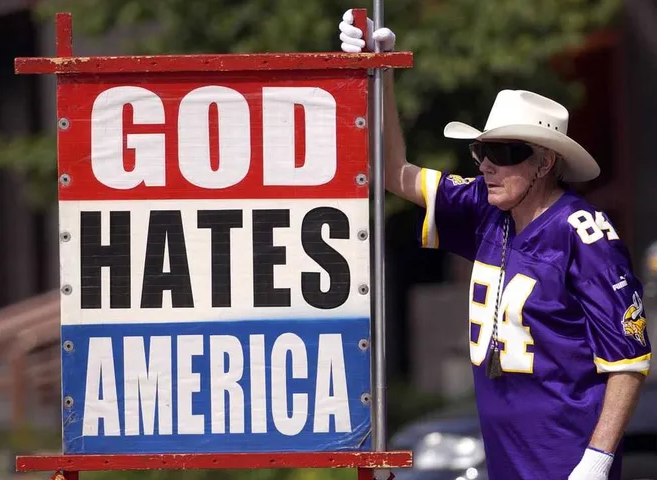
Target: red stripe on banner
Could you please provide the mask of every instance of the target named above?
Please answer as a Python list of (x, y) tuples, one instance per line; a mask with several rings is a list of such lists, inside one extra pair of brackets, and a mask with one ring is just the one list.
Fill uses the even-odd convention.
[(294, 112), (295, 116), (294, 120), (295, 124), (295, 167), (299, 168), (303, 166), (305, 162), (305, 153), (306, 155), (305, 146), (306, 137), (305, 124), (305, 109), (300, 105), (295, 105)]
[[(368, 174), (368, 129), (361, 120), (367, 118), (367, 77), (362, 72), (334, 71), (309, 73), (295, 72), (232, 74), (179, 74), (94, 76), (60, 78), (58, 89), (59, 116), (68, 120), (58, 132), (59, 172), (68, 181), (59, 185), (59, 200), (97, 200), (299, 198), (368, 198), (369, 184), (355, 181), (359, 174)], [(336, 139), (337, 169), (332, 179), (321, 185), (263, 185), (264, 149), (263, 87), (313, 87), (329, 92), (336, 104), (335, 133)], [(193, 90), (207, 86), (229, 87), (243, 97), (248, 105), (249, 118), (250, 160), (247, 174), (239, 183), (222, 188), (209, 188), (193, 184), (184, 176), (179, 165), (179, 131), (183, 128), (178, 119), (181, 100)], [(121, 86), (140, 87), (155, 95), (155, 101), (163, 106), (165, 121), (147, 124), (135, 118), (135, 109), (128, 104), (123, 109), (122, 141), (124, 169), (128, 172), (135, 170), (135, 146), (130, 147), (128, 138), (143, 140), (145, 134), (164, 135), (166, 186), (147, 186), (142, 183), (130, 189), (111, 188), (97, 178), (92, 167), (92, 108), (98, 96), (111, 88)], [(295, 147), (293, 163), (300, 168), (311, 159), (306, 158), (307, 145), (314, 139), (305, 123), (309, 115), (308, 110), (295, 102), (294, 115), (294, 139), (287, 142), (286, 137), (274, 138), (269, 148), (290, 144)], [(201, 149), (209, 159), (212, 170), (216, 171), (224, 160), (220, 154), (221, 146), (230, 140), (219, 133), (219, 124), (230, 117), (213, 103), (201, 116), (208, 119), (209, 139)], [(148, 168), (156, 168), (159, 159), (147, 156)], [(108, 127), (102, 135), (111, 135), (113, 130)], [(275, 128), (280, 128), (281, 122), (274, 119)], [(111, 154), (102, 158), (116, 159)], [(271, 159), (279, 158), (272, 154)]]
[(324, 452), (224, 454), (175, 454), (153, 455), (138, 454), (128, 455), (64, 455), (42, 456), (17, 456), (16, 461), (16, 472), (41, 471), (99, 471), (122, 470), (169, 470), (202, 469), (323, 468), (408, 468), (412, 466), (412, 451), (394, 451), (392, 452)]
[(220, 143), (219, 132), (219, 117), (220, 113), (216, 104), (212, 104), (208, 110), (209, 136), (209, 150), (211, 165), (211, 169), (216, 172), (220, 167), (221, 162), (219, 141)]
[[(123, 125), (126, 130), (136, 133), (154, 133), (152, 126), (142, 126), (133, 124), (133, 109), (131, 105), (125, 105), (123, 112)], [(127, 136), (124, 136), (123, 141), (123, 166), (126, 171), (133, 171), (136, 165), (135, 156), (135, 150), (128, 148)]]

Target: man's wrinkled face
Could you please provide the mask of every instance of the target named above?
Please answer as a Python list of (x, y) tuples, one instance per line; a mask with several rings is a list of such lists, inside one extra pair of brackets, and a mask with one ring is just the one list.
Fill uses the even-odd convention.
[(471, 153), (483, 176), (488, 190), (488, 199), (489, 203), (503, 210), (508, 210), (517, 204), (521, 199), (538, 173), (539, 157), (545, 154), (541, 147), (537, 147), (521, 142), (491, 142), (485, 143), (475, 142), (471, 147)]
[(517, 165), (509, 166), (496, 166), (486, 157), (480, 166), (480, 170), (483, 174), (488, 191), (488, 199), (489, 203), (503, 210), (508, 210), (518, 203), (529, 187), (537, 172), (537, 166), (528, 161), (525, 161)]

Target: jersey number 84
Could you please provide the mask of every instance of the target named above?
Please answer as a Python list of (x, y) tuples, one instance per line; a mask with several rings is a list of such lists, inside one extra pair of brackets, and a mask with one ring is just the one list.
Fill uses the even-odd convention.
[[(525, 304), (535, 287), (537, 280), (526, 275), (516, 274), (505, 287), (500, 301), (498, 331), (498, 337), (501, 349), (500, 357), (502, 369), (506, 372), (532, 374), (534, 365), (534, 354), (528, 351), (527, 346), (535, 344), (529, 327), (523, 323), (523, 309)], [(470, 325), (476, 324), (480, 327), (475, 339), (470, 340), (470, 357), (473, 364), (479, 367), (484, 361), (490, 347), (489, 343), (492, 333), (498, 282), (500, 271), (499, 267), (475, 261), (472, 272), (469, 295), (470, 301)], [(584, 210), (580, 210), (568, 216), (568, 222), (575, 230), (584, 244), (589, 245), (596, 242), (606, 236), (608, 240), (616, 240), (620, 237), (601, 212), (595, 212), (595, 216)], [(474, 300), (474, 290), (477, 286), (484, 291), (483, 299)]]

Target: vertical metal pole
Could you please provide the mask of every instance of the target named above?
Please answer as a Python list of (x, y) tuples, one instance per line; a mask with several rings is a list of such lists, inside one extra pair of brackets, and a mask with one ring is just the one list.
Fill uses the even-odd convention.
[[(373, 287), (374, 307), (374, 376), (373, 380), (374, 386), (372, 402), (373, 424), (372, 432), (373, 446), (374, 451), (385, 451), (387, 447), (386, 414), (386, 364), (385, 341), (385, 261), (384, 239), (385, 229), (385, 184), (383, 140), (383, 68), (375, 68), (374, 73), (373, 93), (374, 97), (373, 115), (374, 153), (373, 177), (374, 199), (374, 283)], [(373, 11), (374, 30), (383, 27), (383, 0), (374, 0)], [(375, 52), (380, 52), (380, 46), (375, 41)]]

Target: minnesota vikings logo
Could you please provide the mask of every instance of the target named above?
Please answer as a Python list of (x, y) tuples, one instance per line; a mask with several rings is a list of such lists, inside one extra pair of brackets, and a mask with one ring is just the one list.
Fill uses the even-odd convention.
[(633, 338), (645, 347), (646, 345), (645, 334), (646, 324), (646, 320), (643, 316), (643, 307), (641, 299), (636, 291), (633, 295), (633, 304), (625, 311), (622, 322), (624, 334)]
[(463, 178), (462, 176), (454, 174), (451, 174), (446, 177), (455, 185), (463, 185), (468, 184), (475, 180), (475, 178)]

